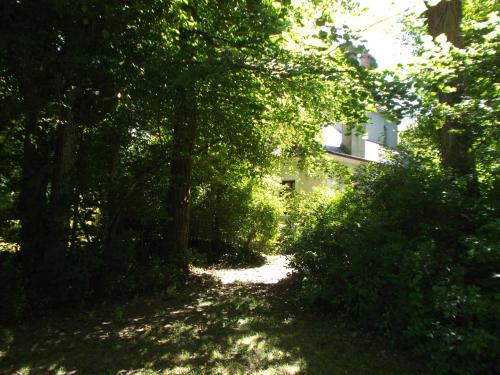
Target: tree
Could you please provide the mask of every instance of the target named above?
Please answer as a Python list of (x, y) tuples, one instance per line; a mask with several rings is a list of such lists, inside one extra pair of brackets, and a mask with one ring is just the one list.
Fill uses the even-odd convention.
[[(229, 2), (188, 1), (142, 0), (131, 4), (115, 1), (81, 0), (77, 2), (46, 0), (40, 2), (7, 0), (1, 3), (0, 48), (1, 154), (8, 162), (0, 166), (1, 235), (10, 231), (9, 239), (20, 243), (23, 270), (29, 290), (52, 301), (76, 296), (146, 288), (138, 280), (150, 273), (167, 282), (186, 272), (192, 188), (210, 186), (211, 200), (219, 203), (225, 192), (258, 200), (264, 177), (275, 171), (281, 157), (298, 151), (304, 159), (322, 151), (317, 136), (322, 127), (334, 121), (361, 122), (370, 95), (353, 51), (338, 46), (346, 34), (339, 35), (330, 22), (339, 1), (300, 3), (241, 0)], [(247, 232), (233, 226), (234, 233), (227, 236), (250, 246), (255, 228), (246, 222)], [(247, 208), (264, 217), (266, 205), (249, 201)]]
[[(131, 78), (137, 75), (137, 65), (142, 63), (144, 48), (138, 52), (130, 47), (147, 34), (144, 28), (149, 18), (143, 11), (154, 4), (146, 2), (135, 8), (131, 8), (118, 2), (103, 3), (84, 0), (77, 5), (69, 2), (47, 1), (41, 3), (8, 1), (2, 4), (2, 73), (15, 87), (20, 103), (19, 112), (10, 114), (11, 125), (22, 128), (19, 134), (23, 141), (22, 171), (20, 180), (19, 209), (21, 224), (20, 240), (22, 254), (28, 269), (35, 269), (43, 265), (48, 269), (62, 268), (62, 263), (67, 254), (72, 213), (78, 213), (78, 198), (82, 192), (79, 185), (87, 185), (82, 179), (78, 180), (75, 165), (82, 166), (82, 160), (87, 157), (82, 147), (88, 146), (90, 134), (95, 134), (95, 127), (102, 122), (108, 122), (119, 101), (119, 90), (132, 82), (138, 90), (139, 84)], [(115, 114), (114, 120), (122, 121), (126, 116)], [(74, 229), (78, 223), (73, 222)]]
[[(471, 191), (475, 189), (472, 185), (476, 185), (475, 168), (475, 164), (471, 152), (471, 148), (474, 140), (472, 134), (469, 130), (467, 124), (463, 124), (460, 119), (446, 114), (441, 131), (440, 144), (442, 162), (443, 166), (450, 168), (459, 176), (469, 176), (470, 180)], [(429, 33), (433, 38), (437, 38), (439, 35), (444, 34), (449, 42), (455, 47), (459, 49), (464, 49), (464, 39), (462, 34), (461, 27), (463, 16), (463, 4), (462, 0), (443, 0), (433, 6), (427, 4), (427, 21)], [(453, 92), (439, 92), (439, 98), (440, 102), (448, 106), (453, 106), (457, 104), (461, 101), (466, 89), (463, 75), (459, 74), (455, 79), (453, 83)]]
[[(334, 58), (324, 52), (326, 47), (310, 47), (308, 52), (298, 51), (306, 43), (295, 35), (295, 49), (291, 48), (285, 34), (285, 27), (292, 28), (294, 9), (284, 4), (280, 5), (257, 1), (239, 1), (230, 3), (219, 2), (217, 12), (209, 5), (202, 2), (185, 2), (175, 9), (179, 31), (174, 40), (178, 70), (173, 74), (177, 77), (172, 92), (172, 121), (173, 129), (169, 187), (167, 196), (168, 220), (166, 224), (167, 258), (186, 273), (187, 269), (186, 253), (189, 235), (190, 192), (192, 185), (192, 169), (194, 153), (200, 141), (211, 145), (214, 141), (226, 144), (243, 159), (248, 158), (254, 167), (270, 159), (274, 149), (289, 142), (310, 145), (322, 125), (339, 117), (339, 106), (349, 115), (342, 114), (347, 118), (359, 118), (368, 95), (360, 89), (358, 71), (338, 51)], [(339, 98), (332, 100), (341, 87), (345, 90), (352, 90), (346, 102)], [(323, 37), (323, 30), (315, 38), (323, 38), (326, 46), (333, 41)], [(346, 85), (335, 87), (340, 81), (346, 81)], [(285, 123), (284, 112), (290, 124)], [(361, 92), (360, 97), (352, 97)], [(224, 95), (224, 91), (233, 95)], [(256, 162), (260, 158), (264, 161)]]

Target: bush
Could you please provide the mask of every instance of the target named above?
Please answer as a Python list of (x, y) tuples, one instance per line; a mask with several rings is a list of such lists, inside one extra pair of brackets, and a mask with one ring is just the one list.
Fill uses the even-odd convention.
[(16, 262), (16, 254), (7, 252), (0, 252), (0, 323), (4, 323), (18, 320), (22, 315), (26, 307), (26, 301), (22, 276), (22, 273)]
[(234, 248), (224, 254), (219, 261), (219, 265), (226, 268), (238, 268), (255, 267), (263, 265), (265, 262), (265, 258), (262, 254), (243, 248)]
[(299, 191), (295, 191), (286, 197), (286, 209), (283, 218), (280, 233), (279, 244), (282, 252), (287, 252), (293, 249), (293, 245), (303, 237), (309, 229), (313, 222), (315, 220), (321, 216), (321, 212), (331, 201), (333, 197), (331, 194), (327, 194), (321, 188), (308, 194)]
[(498, 295), (498, 266), (500, 262), (500, 224), (493, 207), (485, 207), (483, 198), (468, 198), (463, 184), (451, 178), (432, 164), (414, 160), (408, 156), (386, 165), (368, 165), (358, 171), (353, 183), (341, 195), (326, 203), (319, 203), (310, 215), (288, 237), (287, 248), (294, 256), (293, 264), (302, 276), (302, 295), (308, 303), (321, 305), (333, 309), (344, 317), (367, 329), (381, 331), (395, 343), (402, 344), (434, 361), (434, 373), (491, 374), (500, 372), (495, 360), (499, 356), (500, 302)]
[(122, 247), (109, 254), (104, 254), (97, 244), (91, 244), (74, 250), (67, 255), (63, 262), (64, 267), (56, 269), (48, 269), (42, 268), (31, 274), (23, 274), (18, 253), (0, 252), (0, 323), (10, 324), (27, 316), (46, 312), (48, 310), (69, 307), (76, 308), (108, 298), (122, 298), (144, 293), (171, 293), (176, 289), (179, 278), (178, 271), (175, 267), (154, 255), (142, 253), (137, 247), (130, 246), (128, 253)]
[(220, 184), (215, 181), (208, 186), (198, 187), (194, 194), (191, 227), (191, 246), (199, 252), (206, 254), (209, 263), (218, 262), (223, 256), (227, 260), (231, 259), (231, 264), (240, 258), (243, 260), (252, 258), (253, 253), (272, 251), (275, 246), (279, 232), (279, 221), (283, 209), (282, 201), (279, 196), (280, 185), (271, 180), (261, 185), (250, 179), (232, 185)]

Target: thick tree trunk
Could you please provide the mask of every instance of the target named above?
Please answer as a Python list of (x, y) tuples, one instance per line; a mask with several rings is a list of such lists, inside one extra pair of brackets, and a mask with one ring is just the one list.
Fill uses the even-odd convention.
[(45, 254), (44, 261), (45, 265), (51, 268), (56, 268), (61, 266), (67, 251), (70, 231), (69, 225), (71, 213), (71, 204), (73, 200), (73, 185), (71, 180), (73, 167), (75, 160), (75, 152), (77, 137), (77, 127), (74, 120), (71, 106), (72, 102), (66, 114), (66, 122), (58, 129), (56, 149), (55, 149), (53, 173), (50, 198), (50, 211), (49, 246)]
[[(461, 123), (459, 119), (448, 117), (445, 120), (444, 124), (441, 130), (440, 139), (441, 157), (443, 166), (451, 169), (455, 175), (470, 178), (470, 188), (474, 191), (475, 179), (475, 166), (474, 159), (470, 151), (472, 145), (474, 140), (472, 135), (466, 124)], [(464, 42), (460, 27), (462, 19), (462, 0), (443, 0), (435, 6), (428, 6), (427, 17), (429, 34), (435, 38), (441, 34), (445, 34), (448, 41), (458, 48), (464, 48)], [(439, 93), (439, 97), (441, 102), (451, 106), (455, 105), (460, 101), (465, 89), (463, 77), (459, 75), (454, 83), (456, 90), (454, 93)]]
[(427, 6), (427, 22), (429, 33), (434, 38), (444, 33), (446, 36), (448, 41), (458, 48), (463, 48), (464, 44), (463, 37), (461, 32), (462, 10), (462, 0), (443, 0), (434, 6)]
[(174, 117), (174, 129), (172, 143), (172, 152), (169, 187), (167, 195), (167, 209), (168, 217), (166, 229), (166, 259), (171, 263), (177, 266), (180, 271), (184, 273), (188, 272), (187, 254), (189, 234), (190, 208), (190, 201), (193, 154), (197, 132), (196, 111), (194, 87), (178, 87), (176, 91), (176, 105)]

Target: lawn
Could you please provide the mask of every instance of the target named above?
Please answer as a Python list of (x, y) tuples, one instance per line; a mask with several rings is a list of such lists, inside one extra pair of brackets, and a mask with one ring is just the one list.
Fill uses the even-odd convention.
[(186, 290), (179, 297), (152, 296), (95, 308), (89, 311), (67, 312), (33, 320), (16, 328), (2, 329), (3, 345), (0, 360), (0, 373), (5, 374), (268, 374), (359, 374), (402, 375), (419, 374), (412, 361), (402, 354), (384, 350), (373, 338), (337, 327), (331, 318), (324, 318), (302, 311), (291, 299), (291, 283), (287, 278), (275, 284), (239, 282), (224, 284), (207, 273), (199, 273), (192, 277)]

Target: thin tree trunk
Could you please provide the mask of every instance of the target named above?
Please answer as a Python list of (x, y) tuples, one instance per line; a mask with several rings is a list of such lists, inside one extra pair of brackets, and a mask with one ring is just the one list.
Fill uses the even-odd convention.
[(71, 231), (70, 240), (70, 251), (74, 251), (77, 247), (78, 234), (79, 216), (78, 209), (79, 211), (79, 200), (77, 199), (78, 195), (74, 194), (73, 196), (72, 217)]
[(219, 260), (222, 254), (223, 246), (222, 235), (221, 231), (220, 218), (218, 211), (221, 205), (220, 198), (220, 193), (219, 189), (216, 185), (212, 190), (211, 193), (213, 196), (212, 200), (213, 204), (212, 210), (213, 214), (212, 221), (212, 227), (211, 231), (212, 236), (210, 245), (211, 249), (211, 256), (210, 261), (214, 262)]
[[(104, 248), (105, 253), (109, 255), (113, 241), (115, 236), (117, 219), (117, 195), (115, 187), (115, 180), (117, 179), (120, 165), (120, 146), (119, 142), (114, 142), (109, 152), (109, 157), (111, 161), (110, 168), (107, 174), (108, 174), (107, 184), (105, 185), (105, 189), (102, 194), (102, 203), (101, 211), (102, 219), (100, 231), (100, 235)], [(118, 131), (115, 138), (119, 138)]]

